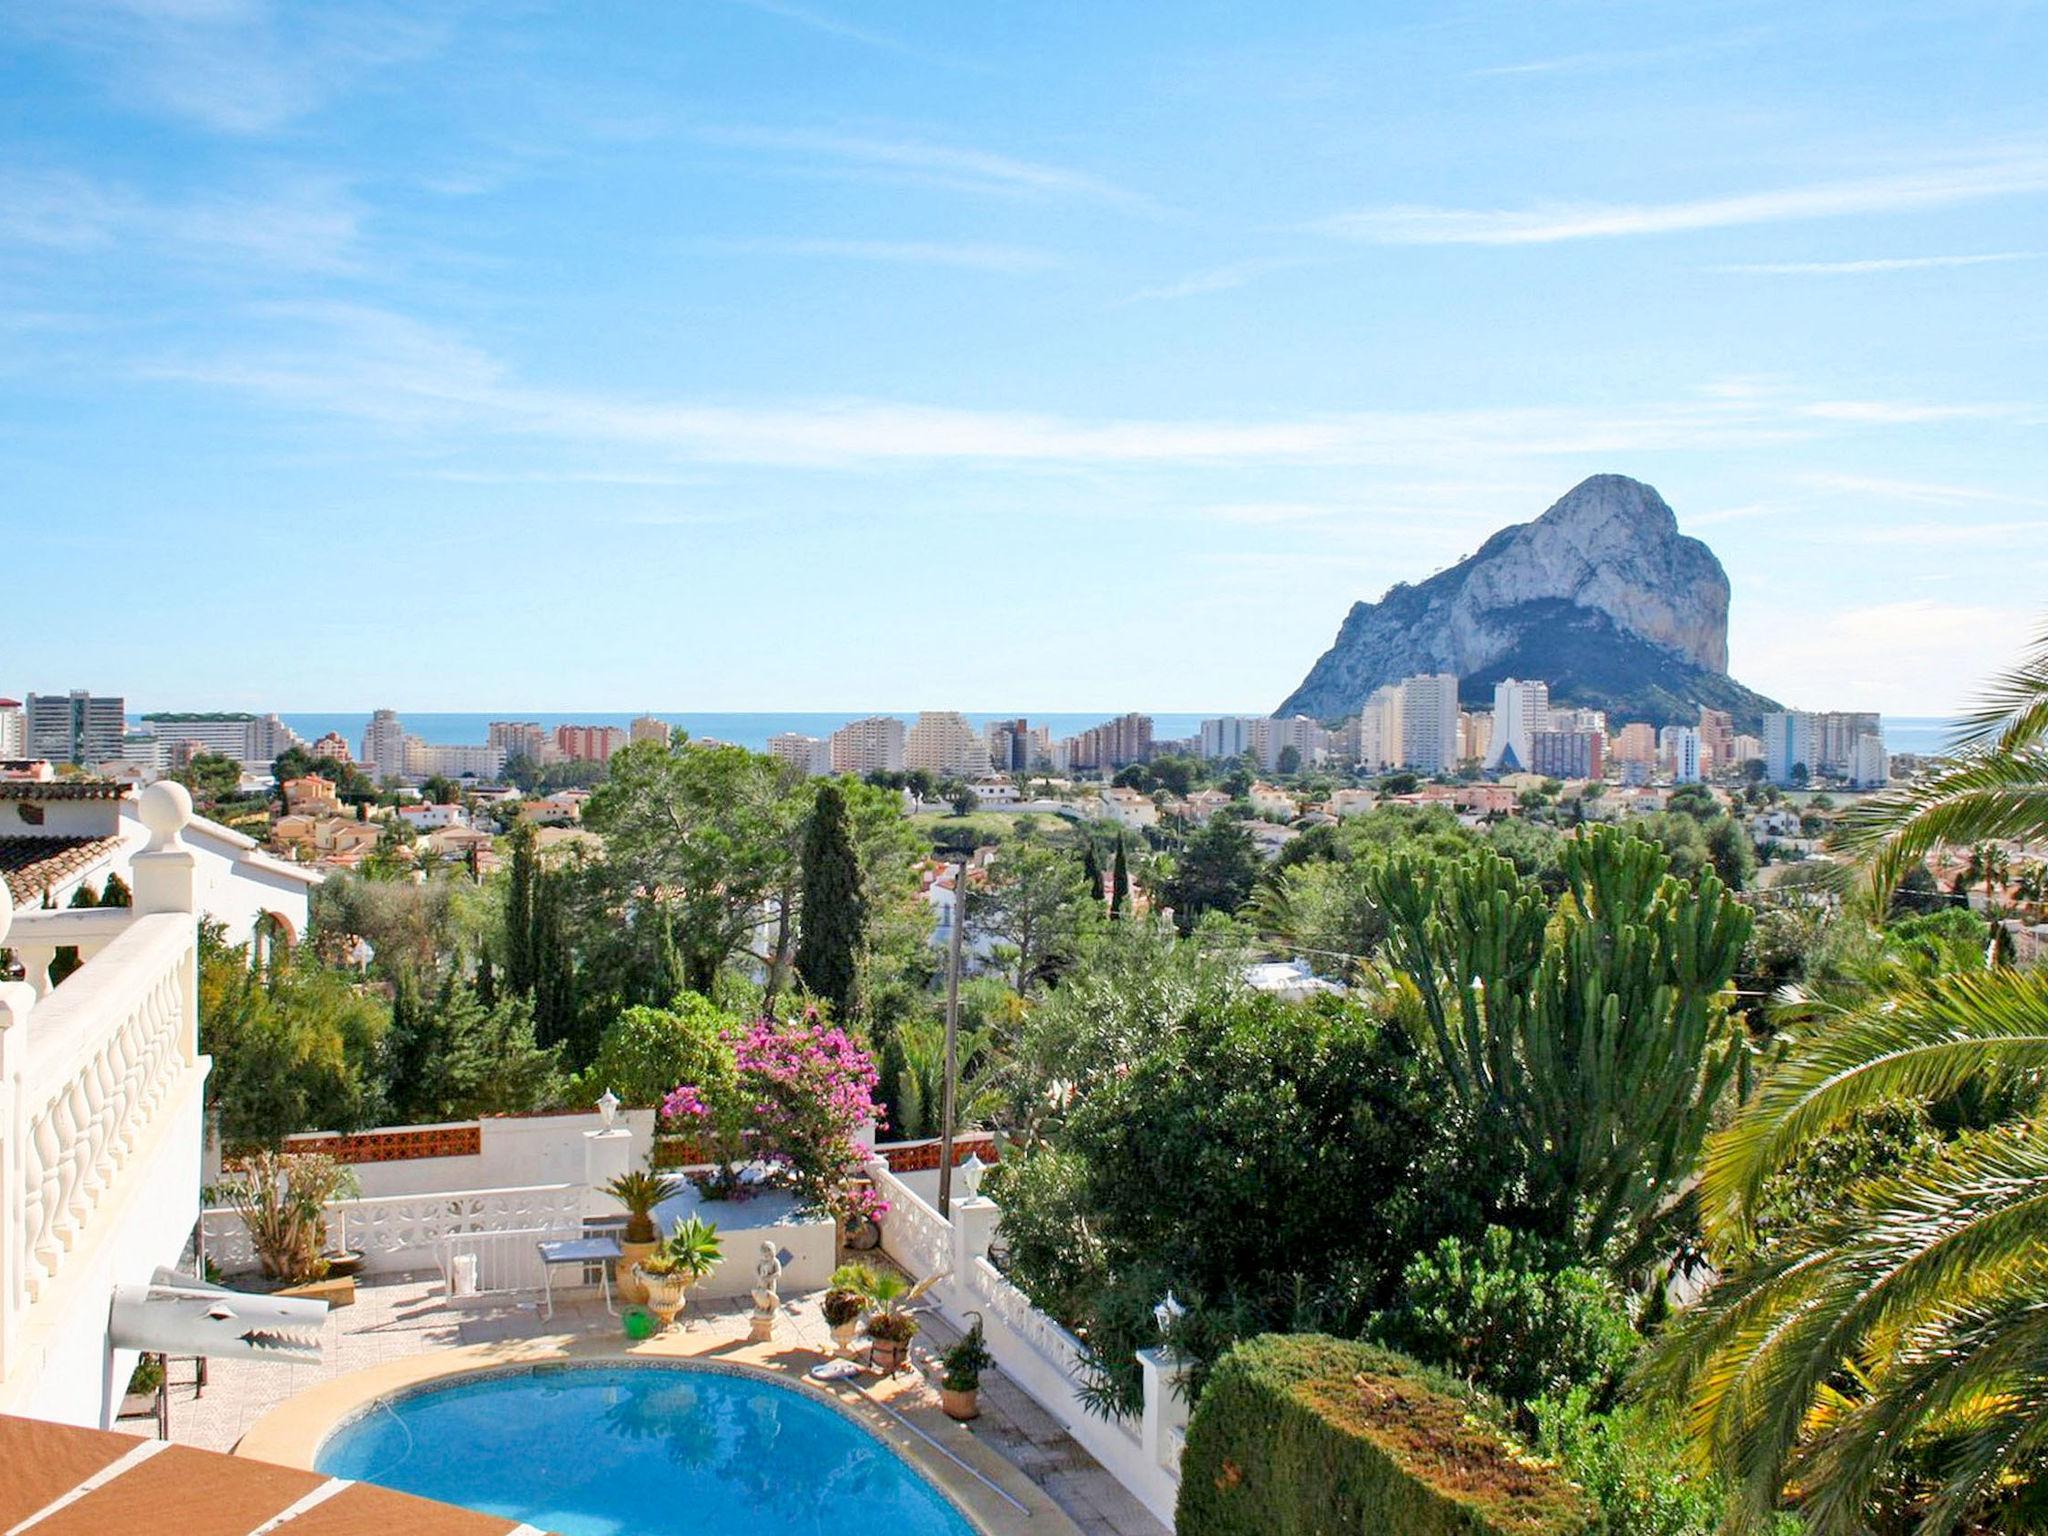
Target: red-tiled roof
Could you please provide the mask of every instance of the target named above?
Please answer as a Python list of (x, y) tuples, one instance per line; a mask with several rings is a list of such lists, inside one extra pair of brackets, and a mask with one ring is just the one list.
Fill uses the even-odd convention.
[(129, 793), (129, 786), (114, 779), (71, 777), (45, 780), (0, 780), (0, 799), (49, 801), (62, 800), (119, 799)]
[[(190, 1536), (241, 1536), (262, 1526), (280, 1536), (503, 1536), (519, 1529), (514, 1522), (363, 1484), (343, 1484), (320, 1474), (97, 1430), (10, 1416), (0, 1417), (0, 1530), (20, 1529), (27, 1536), (95, 1536), (111, 1531), (147, 1530)], [(298, 1512), (270, 1525), (295, 1507)]]
[(0, 837), (0, 875), (4, 877), (17, 909), (38, 905), (45, 890), (62, 884), (73, 876), (85, 872), (122, 845), (121, 837), (48, 837), (16, 835)]

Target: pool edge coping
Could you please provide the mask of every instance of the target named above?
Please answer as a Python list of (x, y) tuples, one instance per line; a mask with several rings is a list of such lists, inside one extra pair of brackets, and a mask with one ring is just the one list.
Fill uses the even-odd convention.
[[(607, 1337), (566, 1334), (459, 1346), (367, 1366), (309, 1387), (267, 1412), (241, 1437), (232, 1455), (310, 1471), (325, 1440), (385, 1399), (428, 1391), (464, 1375), (489, 1376), (560, 1364), (674, 1366), (756, 1377), (799, 1392), (808, 1389), (902, 1458), (983, 1536), (1079, 1536), (1080, 1529), (1050, 1495), (1017, 1466), (931, 1404), (882, 1401), (851, 1381), (813, 1379), (808, 1369), (833, 1357), (800, 1345), (754, 1344), (668, 1333), (631, 1346)], [(972, 1475), (978, 1474), (1024, 1506), (1022, 1513), (997, 1498)], [(915, 1376), (871, 1379), (867, 1385), (886, 1390), (894, 1380), (922, 1380)], [(920, 1435), (945, 1436), (943, 1452)], [(949, 1460), (948, 1452), (973, 1468), (972, 1474)]]

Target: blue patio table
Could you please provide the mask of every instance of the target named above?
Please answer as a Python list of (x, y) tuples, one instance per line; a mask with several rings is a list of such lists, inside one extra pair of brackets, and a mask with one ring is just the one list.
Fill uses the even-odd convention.
[(541, 1240), (537, 1245), (544, 1272), (545, 1318), (552, 1320), (552, 1276), (556, 1267), (572, 1265), (580, 1267), (595, 1263), (600, 1264), (600, 1277), (607, 1313), (618, 1316), (611, 1294), (610, 1279), (615, 1264), (622, 1256), (622, 1250), (616, 1238), (604, 1236), (556, 1240)]

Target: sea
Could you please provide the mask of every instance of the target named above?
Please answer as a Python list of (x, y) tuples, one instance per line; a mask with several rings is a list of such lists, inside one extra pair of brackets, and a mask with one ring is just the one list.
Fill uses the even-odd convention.
[[(771, 736), (790, 732), (823, 738), (850, 721), (872, 715), (894, 715), (909, 724), (916, 719), (916, 710), (874, 710), (843, 712), (711, 712), (655, 709), (644, 711), (685, 730), (693, 738), (706, 738), (764, 751)], [(405, 730), (429, 742), (452, 744), (483, 744), (490, 721), (531, 720), (550, 730), (562, 723), (627, 726), (640, 712), (555, 712), (508, 710), (464, 713), (400, 712)], [(1941, 717), (1883, 716), (1886, 743), (1893, 753), (1931, 754), (1940, 751), (1953, 736), (1954, 723)], [(977, 728), (998, 720), (1027, 719), (1032, 728), (1046, 727), (1056, 741), (1105, 722), (1102, 713), (1011, 711), (962, 713)], [(354, 746), (360, 745), (370, 712), (330, 711), (326, 712), (282, 712), (282, 718), (309, 743), (333, 730)], [(1195, 737), (1203, 720), (1243, 711), (1153, 714), (1153, 736), (1166, 740)]]

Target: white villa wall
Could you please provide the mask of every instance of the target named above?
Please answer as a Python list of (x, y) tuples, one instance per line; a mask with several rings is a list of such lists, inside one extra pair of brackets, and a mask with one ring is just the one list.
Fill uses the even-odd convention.
[[(426, 1194), (440, 1191), (532, 1187), (585, 1181), (585, 1133), (602, 1129), (602, 1117), (592, 1112), (582, 1114), (492, 1118), (440, 1127), (380, 1128), (415, 1130), (480, 1125), (480, 1154), (472, 1156), (439, 1157), (353, 1164), (362, 1195), (367, 1198)], [(644, 1169), (653, 1146), (655, 1110), (621, 1110), (618, 1121), (633, 1134), (627, 1167)], [(294, 1149), (317, 1150), (317, 1137), (294, 1137)], [(209, 1162), (217, 1168), (217, 1150)]]
[(126, 1208), (100, 1211), (99, 1244), (83, 1264), (64, 1273), (63, 1303), (39, 1338), (25, 1341), (27, 1359), (8, 1371), (32, 1383), (22, 1400), (5, 1403), (7, 1411), (84, 1426), (108, 1428), (138, 1358), (136, 1350), (111, 1350), (107, 1337), (113, 1287), (147, 1282), (158, 1266), (175, 1266), (190, 1239), (200, 1206), (199, 1153), (206, 1058), (201, 1058), (201, 1071), (188, 1077), (183, 1103), (167, 1113), (163, 1136), (153, 1154), (138, 1157)]

